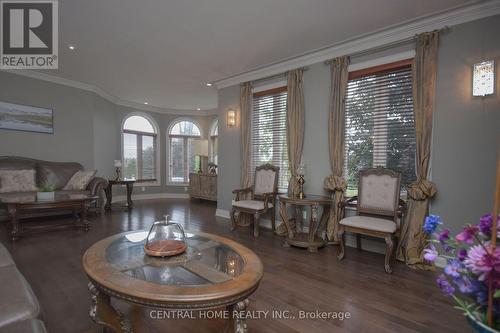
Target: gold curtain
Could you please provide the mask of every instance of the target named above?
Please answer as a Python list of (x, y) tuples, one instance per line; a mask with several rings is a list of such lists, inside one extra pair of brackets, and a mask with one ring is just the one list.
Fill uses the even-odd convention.
[[(291, 195), (296, 195), (298, 192), (298, 184), (295, 173), (300, 163), (303, 149), (305, 122), (304, 100), (303, 81), (303, 69), (298, 69), (287, 72), (287, 110), (286, 127), (287, 143), (288, 161), (291, 177), (289, 181), (288, 192)], [(276, 228), (276, 234), (285, 236), (286, 232), (286, 226), (282, 223)], [(284, 172), (282, 169), (280, 172)]]
[(436, 185), (427, 180), (431, 150), (432, 123), (435, 99), (437, 68), (437, 58), (439, 35), (438, 30), (417, 35), (416, 52), (412, 69), (413, 73), (413, 103), (415, 119), (416, 137), (416, 166), (417, 180), (408, 186), (408, 205), (403, 224), (401, 238), (397, 251), (397, 259), (405, 262), (413, 268), (424, 269), (433, 269), (433, 266), (424, 260), (423, 251), (426, 245), (426, 235), (422, 229), (425, 218), (428, 213), (429, 201), (436, 193)]
[(240, 91), (240, 108), (241, 130), (241, 147), (242, 155), (241, 184), (242, 188), (246, 188), (251, 186), (250, 168), (251, 150), (250, 134), (251, 132), (251, 121), (252, 95), (252, 87), (251, 82), (246, 82), (241, 84)]
[[(251, 82), (246, 82), (241, 84), (240, 89), (240, 111), (241, 133), (241, 149), (242, 153), (241, 157), (242, 161), (240, 183), (241, 181), (241, 188), (246, 188), (251, 186), (251, 172), (250, 168), (251, 162), (251, 139), (250, 135), (251, 131), (251, 121), (252, 99), (252, 86)], [(240, 214), (237, 221), (237, 225), (245, 226), (251, 224), (253, 220), (253, 217), (247, 214)], [(240, 199), (250, 199), (248, 192)]]
[(339, 242), (337, 234), (339, 221), (342, 217), (338, 205), (343, 199), (347, 184), (343, 176), (344, 161), (345, 149), (344, 145), (345, 125), (345, 99), (347, 90), (348, 78), (348, 70), (349, 58), (344, 56), (333, 59), (331, 65), (331, 85), (330, 106), (328, 126), (329, 151), (332, 174), (324, 180), (324, 188), (332, 192), (332, 203), (330, 212), (330, 216), (327, 227), (327, 235), (329, 240), (335, 243)]
[(291, 175), (289, 183), (288, 192), (294, 195), (298, 194), (298, 183), (296, 177), (296, 171), (300, 163), (303, 149), (305, 122), (304, 102), (303, 81), (303, 69), (298, 69), (288, 72), (287, 79), (287, 111), (286, 128), (288, 157), (289, 167)]

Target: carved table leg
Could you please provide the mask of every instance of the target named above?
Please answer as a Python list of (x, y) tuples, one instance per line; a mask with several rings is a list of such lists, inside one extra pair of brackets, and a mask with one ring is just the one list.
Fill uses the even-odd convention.
[(236, 226), (236, 218), (235, 213), (236, 215), (236, 210), (233, 208), (232, 208), (230, 213), (231, 223), (231, 231), (235, 230)]
[(391, 235), (387, 235), (385, 238), (386, 245), (385, 264), (385, 269), (386, 273), (391, 274), (392, 272), (392, 270), (390, 266), (390, 260), (392, 255), (393, 247), (393, 242), (392, 237)]
[(11, 239), (12, 241), (16, 241), (19, 237), (19, 219), (17, 210), (16, 206), (12, 204), (13, 205), (8, 205), (8, 213), (10, 214), (11, 220), (12, 231), (11, 232)]
[(282, 201), (280, 201), (280, 215), (283, 223), (285, 227), (285, 239), (283, 243), (283, 247), (290, 247), (286, 239), (293, 238), (294, 232), (291, 227), (290, 222), (288, 218), (286, 205), (287, 204)]
[(303, 232), (304, 230), (304, 225), (302, 211), (302, 207), (298, 205), (296, 205), (295, 208), (295, 219), (296, 223), (295, 226), (297, 231), (299, 232)]
[(258, 238), (259, 236), (259, 223), (260, 213), (256, 212), (255, 214), (254, 212), (254, 238)]
[(323, 212), (318, 226), (316, 232), (315, 232), (317, 236), (318, 237), (322, 239), (326, 239), (325, 230), (328, 219), (329, 221), (330, 213), (330, 207), (327, 205), (326, 204), (323, 208)]
[(127, 193), (127, 203), (128, 209), (134, 208), (133, 207), (132, 195), (133, 189), (133, 183), (127, 183), (126, 187)]
[(106, 199), (105, 210), (111, 210), (112, 198), (112, 186), (113, 185), (109, 184), (108, 185), (105, 189)]
[[(318, 206), (316, 205), (311, 205), (311, 216), (310, 223), (309, 227), (308, 240), (310, 243), (314, 242), (315, 237), (318, 213), (317, 214)], [(308, 251), (314, 253), (318, 252), (318, 248), (314, 246), (310, 246), (309, 248), (308, 246)]]
[(110, 296), (99, 291), (92, 282), (89, 282), (88, 287), (91, 297), (92, 302), (89, 313), (92, 320), (96, 323), (112, 329), (113, 332), (126, 333), (132, 333), (131, 324), (120, 312), (113, 308), (111, 304)]
[(87, 206), (87, 202), (83, 201), (82, 201), (80, 209), (81, 209), (81, 223), (83, 223), (84, 229), (84, 231), (88, 231), (90, 228), (90, 223), (88, 219), (87, 218), (88, 207)]
[(338, 237), (340, 244), (340, 251), (338, 255), (337, 254), (337, 259), (340, 261), (344, 259), (345, 253), (344, 234), (344, 230), (342, 227), (338, 232)]
[(239, 302), (233, 305), (227, 307), (228, 312), (229, 310), (229, 315), (230, 319), (227, 320), (223, 332), (226, 333), (247, 333), (248, 331), (247, 325), (245, 320), (245, 316), (244, 312), (247, 308), (249, 304), (249, 299), (244, 300)]

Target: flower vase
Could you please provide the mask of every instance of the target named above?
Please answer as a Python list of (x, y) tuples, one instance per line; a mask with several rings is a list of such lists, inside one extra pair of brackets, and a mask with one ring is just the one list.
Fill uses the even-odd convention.
[(466, 317), (469, 324), (474, 331), (478, 333), (500, 333), (500, 331), (490, 327), (469, 315), (466, 316)]
[(37, 191), (36, 196), (37, 201), (53, 201), (55, 198), (55, 192), (38, 192)]

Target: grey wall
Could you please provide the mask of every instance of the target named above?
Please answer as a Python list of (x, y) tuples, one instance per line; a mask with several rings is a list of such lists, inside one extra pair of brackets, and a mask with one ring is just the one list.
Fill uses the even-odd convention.
[(228, 210), (231, 208), (232, 190), (240, 187), (241, 164), (239, 112), (237, 114), (237, 122), (238, 126), (231, 128), (227, 127), (226, 111), (229, 109), (234, 109), (239, 111), (239, 86), (235, 86), (219, 90), (219, 107), (218, 111), (219, 125), (219, 132), (218, 179), (217, 192), (218, 204), (218, 209)]
[(0, 101), (43, 107), (53, 109), (54, 121), (54, 135), (46, 134), (5, 130), (0, 130), (0, 155), (18, 155), (47, 160), (60, 161), (74, 161), (82, 164), (87, 168), (94, 167), (93, 119), (92, 115), (94, 95), (90, 92), (50, 83), (4, 72), (0, 72)]
[[(156, 122), (159, 128), (161, 186), (136, 187), (135, 194), (169, 193), (187, 193), (184, 186), (167, 186), (167, 131), (172, 121), (180, 117), (193, 119), (200, 127), (204, 139), (208, 138), (210, 129), (217, 116), (184, 116), (181, 110), (171, 110), (172, 114), (165, 114), (138, 110), (114, 104), (94, 93), (45, 81), (0, 71), (0, 101), (50, 108), (54, 110), (54, 135), (6, 130), (0, 129), (0, 155), (15, 155), (54, 161), (75, 161), (80, 163), (87, 169), (97, 169), (100, 176), (108, 178), (114, 177), (115, 173), (113, 165), (113, 160), (121, 158), (121, 125), (125, 117), (129, 114), (135, 112), (145, 113)], [(115, 194), (123, 194), (122, 189), (118, 188)]]
[[(500, 39), (498, 35), (500, 28), (500, 15), (471, 23), (453, 27), (451, 31), (442, 37), (439, 52), (436, 109), (434, 123), (431, 173), (433, 181), (437, 184), (438, 194), (432, 204), (431, 212), (441, 215), (447, 224), (456, 232), (464, 224), (478, 222), (479, 216), (492, 210), (496, 165), (500, 140), (500, 73), (498, 65), (500, 61)], [(472, 98), (471, 67), (475, 63), (491, 59), (496, 60), (496, 95), (482, 98)]]
[[(494, 179), (494, 169), (497, 157), (500, 129), (500, 106), (497, 83), (497, 95), (493, 97), (479, 98), (471, 98), (471, 67), (473, 63), (488, 59), (500, 60), (500, 39), (495, 34), (500, 28), (500, 15), (454, 27), (447, 33), (442, 36), (439, 52), (439, 64), (432, 158), (432, 179), (437, 185), (439, 192), (432, 206), (432, 212), (441, 215), (454, 230), (466, 223), (476, 221), (478, 216), (491, 209)], [(327, 125), (330, 81), (329, 67), (320, 62), (309, 67), (304, 74), (304, 89), (306, 118), (303, 160), (307, 168), (306, 182), (305, 187), (307, 193), (323, 194), (323, 180), (330, 172), (328, 149)], [(239, 142), (239, 131), (225, 129), (220, 134), (220, 170), (218, 208), (228, 210), (232, 204), (230, 191), (239, 185), (241, 160)], [(238, 105), (239, 87), (230, 87), (219, 90), (219, 118), (225, 117), (225, 111), (229, 105)], [(405, 51), (412, 47), (407, 46), (352, 60), (352, 64)], [(497, 78), (500, 76), (497, 68)]]
[(116, 129), (114, 129), (118, 123), (116, 112), (116, 105), (104, 99), (94, 95), (93, 122), (93, 131), (94, 167), (102, 177), (111, 178), (116, 174), (111, 160), (120, 159), (120, 151), (118, 147), (120, 146), (120, 139), (116, 134)]

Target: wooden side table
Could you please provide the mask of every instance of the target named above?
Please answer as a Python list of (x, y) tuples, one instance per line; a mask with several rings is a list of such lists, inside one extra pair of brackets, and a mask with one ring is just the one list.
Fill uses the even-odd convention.
[[(285, 245), (290, 245), (305, 248), (310, 252), (317, 252), (319, 247), (323, 247), (327, 243), (324, 237), (326, 224), (330, 214), (330, 207), (332, 203), (332, 199), (326, 196), (314, 195), (307, 195), (302, 199), (285, 195), (279, 195), (280, 207), (280, 215), (286, 227), (286, 241)], [(301, 211), (300, 206), (311, 206), (311, 217), (308, 232), (304, 232), (301, 223), (299, 227), (299, 221), (302, 221)], [(287, 204), (295, 206), (295, 217), (291, 218), (288, 217)], [(323, 211), (321, 216), (318, 220), (318, 210), (319, 206), (323, 206)]]
[(112, 206), (113, 206), (112, 201), (112, 189), (113, 185), (124, 185), (126, 186), (127, 198), (127, 204), (125, 205), (120, 205), (120, 207), (125, 207), (129, 209), (133, 207), (132, 195), (134, 183), (137, 182), (134, 180), (108, 180), (108, 185), (106, 189), (105, 190), (107, 201), (105, 207), (106, 210), (111, 210)]

